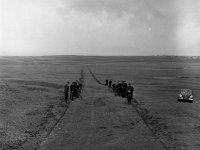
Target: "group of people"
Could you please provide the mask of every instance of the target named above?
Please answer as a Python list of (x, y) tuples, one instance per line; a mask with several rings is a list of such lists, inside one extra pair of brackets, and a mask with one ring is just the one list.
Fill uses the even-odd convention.
[(66, 103), (68, 100), (69, 99), (74, 100), (74, 98), (78, 98), (82, 92), (83, 85), (82, 84), (80, 81), (77, 80), (73, 82), (72, 81), (71, 86), (69, 80), (64, 87), (64, 91)]
[(113, 83), (112, 80), (106, 80), (106, 81), (105, 85), (111, 88), (112, 90), (115, 94), (115, 96), (120, 96), (124, 98), (127, 98), (128, 104), (131, 104), (131, 101), (133, 98), (134, 87), (129, 83), (126, 83), (126, 81), (118, 81), (117, 83)]

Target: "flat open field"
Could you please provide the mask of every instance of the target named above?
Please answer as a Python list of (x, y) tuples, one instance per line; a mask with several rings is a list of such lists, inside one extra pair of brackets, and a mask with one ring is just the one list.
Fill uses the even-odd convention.
[[(89, 67), (97, 78), (103, 83), (106, 79), (110, 79), (116, 82), (119, 80), (124, 80), (134, 85), (135, 90), (134, 94), (135, 102), (133, 109), (136, 109), (138, 113), (157, 138), (171, 149), (179, 148), (177, 149), (200, 149), (200, 104), (199, 100), (200, 94), (200, 60), (183, 57), (95, 57), (73, 56), (50, 56), (46, 57), (0, 57), (0, 147), (4, 149), (34, 149), (48, 134), (65, 111), (68, 106), (64, 101), (63, 92), (63, 87), (66, 81), (72, 81), (80, 78), (81, 69)], [(181, 88), (192, 88), (195, 99), (194, 103), (177, 103), (177, 93)]]
[(33, 149), (51, 130), (55, 124), (67, 108), (67, 105), (65, 101), (63, 96), (64, 84), (68, 81), (72, 81), (76, 80), (80, 78), (81, 66), (78, 62), (70, 57), (65, 58), (49, 57), (1, 57), (0, 60), (0, 149), (17, 149), (22, 146), (26, 149)]

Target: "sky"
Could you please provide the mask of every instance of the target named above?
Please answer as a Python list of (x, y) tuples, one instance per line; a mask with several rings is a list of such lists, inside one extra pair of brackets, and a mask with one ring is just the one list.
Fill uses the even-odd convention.
[(60, 55), (109, 55), (132, 56), (155, 55), (186, 55), (195, 56), (200, 55), (200, 0), (0, 0), (0, 56), (10, 56), (14, 55), (21, 56)]

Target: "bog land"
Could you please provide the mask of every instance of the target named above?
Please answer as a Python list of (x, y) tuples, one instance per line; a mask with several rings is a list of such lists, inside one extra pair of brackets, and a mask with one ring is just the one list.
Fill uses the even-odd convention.
[[(200, 94), (200, 59), (191, 57), (161, 56), (137, 57), (112, 57), (80, 56), (45, 56), (43, 57), (0, 57), (0, 149), (54, 149), (141, 149), (200, 149), (200, 104), (199, 100)], [(104, 83), (107, 78), (115, 82), (124, 80), (133, 85), (135, 89), (133, 104), (128, 106), (123, 98), (115, 97), (109, 88), (99, 84), (99, 82)], [(81, 77), (81, 70), (84, 70), (85, 89), (81, 98), (67, 104), (64, 99), (63, 90), (64, 84), (68, 81), (74, 81)], [(177, 103), (177, 93), (182, 88), (189, 88), (193, 90), (194, 99), (194, 103)]]

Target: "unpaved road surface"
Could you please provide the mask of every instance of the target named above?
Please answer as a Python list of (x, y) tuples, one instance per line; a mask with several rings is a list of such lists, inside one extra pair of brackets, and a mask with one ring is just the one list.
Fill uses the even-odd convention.
[(52, 132), (49, 137), (44, 140), (38, 148), (40, 150), (82, 150), (90, 150), (125, 149), (129, 150), (136, 149), (140, 150), (144, 149), (153, 150), (161, 150), (166, 148), (161, 142), (152, 132), (145, 124), (143, 120), (135, 108), (131, 105), (127, 105), (124, 99), (114, 96), (113, 93), (109, 92), (108, 88), (104, 86), (97, 83), (93, 78), (88, 71), (85, 74), (85, 87), (82, 99), (77, 99), (71, 103), (65, 115)]

